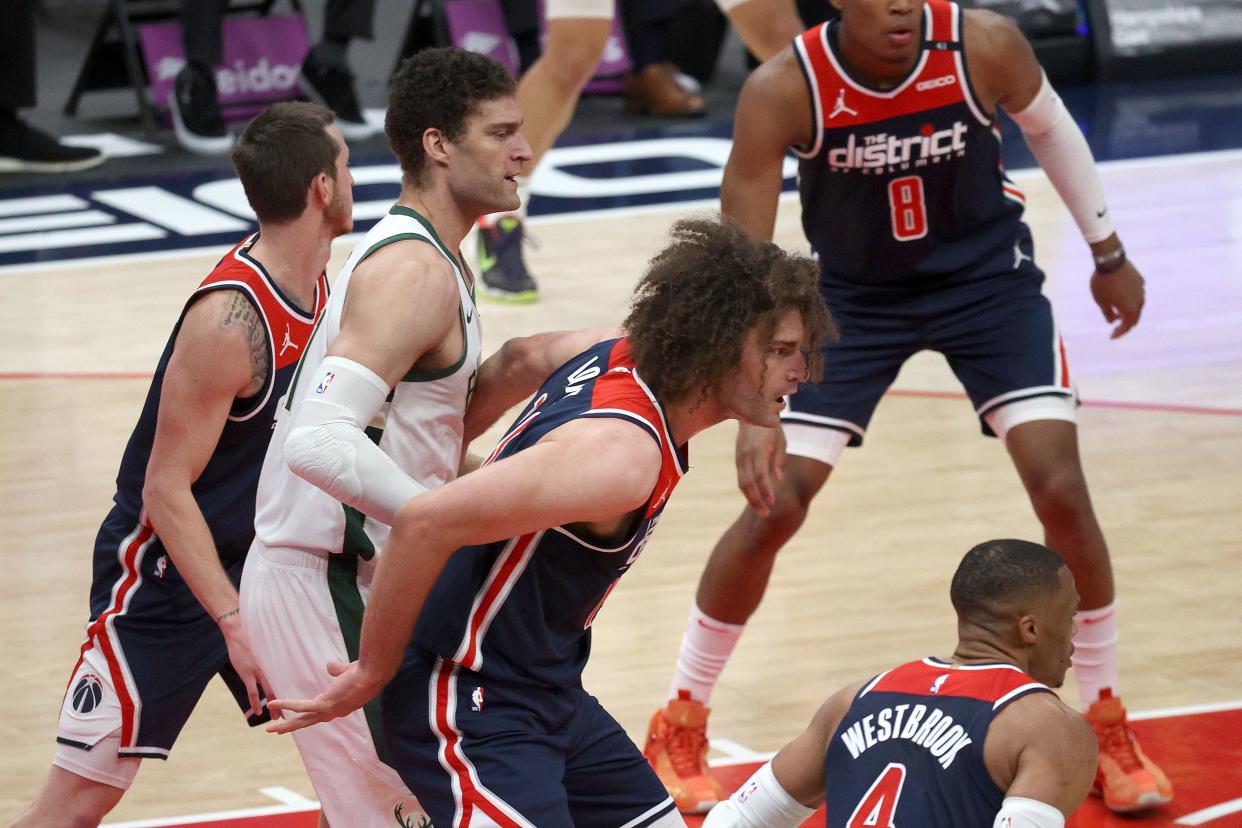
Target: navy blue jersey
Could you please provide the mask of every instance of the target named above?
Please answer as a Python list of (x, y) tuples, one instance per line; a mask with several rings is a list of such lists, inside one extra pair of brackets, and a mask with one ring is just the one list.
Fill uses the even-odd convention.
[(478, 547), (466, 547), (453, 555), (431, 591), (415, 629), (410, 655), (432, 653), (484, 677), (551, 687), (577, 687), (590, 650), (590, 625), (606, 596), (642, 552), (672, 491), (686, 470), (686, 447), (673, 444), (663, 406), (637, 374), (626, 338), (599, 343), (563, 365), (545, 383), (498, 444), (488, 462), (507, 457), (535, 444), (547, 433), (573, 419), (595, 417), (623, 418), (647, 430), (663, 451), (663, 463), (658, 480), (630, 535), (620, 542), (604, 544), (581, 535), (576, 528), (562, 526)]
[[(278, 400), (282, 397), (313, 327), (327, 301), (328, 287), (325, 275), (319, 276), (313, 309), (303, 311), (283, 295), (261, 264), (248, 254), (258, 237), (256, 233), (239, 243), (218, 264), (187, 301), (160, 358), (144, 404), (121, 460), (113, 508), (101, 527), (96, 543), (96, 577), (91, 598), (91, 613), (94, 618), (118, 602), (113, 571), (119, 561), (127, 568), (128, 547), (134, 550), (148, 541), (158, 542), (143, 515), (142, 492), (155, 433), (163, 381), (185, 313), (204, 293), (224, 289), (242, 291), (255, 306), (266, 330), (270, 368), (262, 388), (252, 397), (235, 400), (212, 456), (192, 487), (193, 493), (224, 562), (243, 557), (253, 537), (256, 488), (261, 465), (269, 441)], [(154, 561), (163, 549), (145, 555)]]
[(932, 657), (905, 664), (877, 677), (858, 693), (829, 743), (824, 763), (827, 810), (826, 828), (844, 828), (867, 825), (898, 825), (904, 828), (955, 828), (991, 825), (1005, 795), (992, 780), (983, 761), (984, 744), (991, 721), (1008, 703), (1033, 692), (1052, 692), (1014, 666), (1006, 664), (956, 665)]
[(963, 48), (961, 8), (945, 0), (928, 0), (924, 10), (921, 53), (907, 77), (890, 91), (876, 90), (853, 78), (843, 64), (836, 44), (839, 19), (811, 29), (793, 42), (811, 94), (813, 131), (810, 146), (793, 148), (800, 157), (799, 180), (804, 231), (819, 259), (825, 284), (849, 286), (919, 285), (930, 280), (971, 281), (990, 276), (1005, 254), (1011, 257), (1016, 241), (1029, 235), (1021, 220), (1025, 197), (1006, 175), (1001, 161), (999, 125), (977, 99), (970, 85)]
[(89, 622), (81, 653), (98, 646), (104, 655), (122, 713), (120, 755), (164, 758), (210, 677), (222, 673), (244, 710), (246, 693), (232, 669), (222, 635), (182, 579), (144, 511), (142, 493), (156, 428), (163, 381), (186, 311), (207, 292), (225, 289), (241, 291), (255, 307), (265, 329), (270, 369), (258, 394), (235, 401), (210, 459), (191, 489), (208, 526), (227, 574), (236, 586), (252, 536), (258, 475), (272, 431), (275, 411), (329, 295), (326, 277), (320, 273), (311, 311), (300, 309), (284, 296), (260, 263), (250, 255), (257, 233), (241, 241), (222, 259), (186, 302), (158, 363), (146, 400), (121, 461), (113, 507), (96, 536)]

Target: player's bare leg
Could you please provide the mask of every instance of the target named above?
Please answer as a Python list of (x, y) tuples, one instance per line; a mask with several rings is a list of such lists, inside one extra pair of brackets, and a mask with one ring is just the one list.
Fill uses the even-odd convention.
[(531, 171), (567, 126), (576, 106), (581, 90), (594, 74), (607, 42), (612, 26), (611, 18), (554, 18), (547, 22), (547, 38), (542, 55), (521, 78), (517, 93), (518, 105), (524, 116), (522, 132), (532, 148)]
[(717, 543), (701, 578), (687, 631), (683, 640), (668, 703), (652, 716), (644, 752), (681, 811), (691, 813), (705, 811), (726, 794), (707, 766), (707, 705), (711, 691), (746, 623), (763, 598), (777, 553), (804, 522), (810, 503), (825, 483), (833, 467), (821, 462), (797, 456), (785, 457), (783, 481), (775, 482), (775, 503), (766, 517), (761, 517), (748, 505)]
[(777, 553), (802, 525), (812, 500), (828, 479), (832, 467), (818, 461), (798, 456), (789, 456), (785, 459), (783, 480), (775, 484), (776, 502), (767, 517), (760, 517), (749, 505), (725, 532), (715, 546), (700, 580), (696, 595), (696, 604), (707, 616), (727, 624), (745, 624), (758, 606), (766, 589)]
[(12, 828), (95, 828), (117, 804), (125, 793), (123, 789), (85, 778), (57, 766), (52, 766), (43, 789), (33, 804), (12, 824)]
[(1146, 757), (1128, 729), (1125, 710), (1118, 695), (1117, 626), (1112, 569), (1107, 546), (1093, 510), (1079, 454), (1076, 425), (1065, 420), (1041, 420), (1015, 426), (1004, 440), (1036, 513), (1044, 528), (1046, 545), (1061, 554), (1075, 578), (1082, 602), (1076, 621), (1074, 667), (1083, 707), (1101, 743), (1096, 788), (1112, 810), (1136, 811), (1172, 800), (1172, 787), (1160, 768)]
[(759, 60), (763, 61), (790, 45), (794, 38), (801, 34), (805, 28), (792, 0), (744, 0), (740, 2), (725, 0), (718, 0), (718, 4), (727, 14), (731, 23), (746, 46)]
[(531, 146), (533, 156), (519, 180), (520, 209), (516, 213), (488, 215), (479, 221), (477, 240), (477, 258), (481, 290), (494, 299), (516, 303), (535, 302), (538, 298), (538, 286), (526, 267), (523, 251), (525, 210), (529, 191), (529, 178), (542, 155), (553, 145), (570, 121), (582, 89), (594, 74), (611, 32), (612, 20), (608, 6), (609, 17), (550, 17), (547, 22), (547, 38), (541, 55), (522, 77), (517, 88), (517, 103), (524, 117), (522, 132)]

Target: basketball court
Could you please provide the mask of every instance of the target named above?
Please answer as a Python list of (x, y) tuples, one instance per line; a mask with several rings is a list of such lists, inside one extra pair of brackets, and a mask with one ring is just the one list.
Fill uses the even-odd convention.
[[(1041, 173), (1018, 171), (1041, 264), (1083, 403), (1079, 419), (1085, 468), (1114, 559), (1119, 599), (1123, 696), (1147, 748), (1165, 767), (1177, 788), (1176, 802), (1141, 822), (1110, 816), (1089, 800), (1074, 825), (1242, 825), (1242, 614), (1239, 608), (1242, 462), (1242, 152), (1232, 150), (1101, 164), (1118, 230), (1147, 282), (1148, 304), (1139, 328), (1115, 342), (1089, 295), (1090, 258), (1071, 220)], [(0, 726), (0, 823), (14, 818), (42, 784), (52, 752), (57, 710), (86, 622), (92, 541), (110, 500), (116, 468), (161, 349), (186, 296), (227, 248), (215, 235), (177, 250), (97, 253), (66, 261), (38, 263), (57, 228), (34, 224), (17, 234), (44, 233), (44, 247), (0, 267), (0, 428), (0, 518), (7, 529), (0, 547), (8, 571), (0, 586), (5, 701)], [(800, 532), (781, 554), (766, 601), (750, 624), (713, 697), (711, 731), (730, 782), (743, 780), (757, 761), (801, 731), (825, 696), (840, 685), (917, 656), (950, 653), (955, 638), (947, 582), (963, 551), (986, 537), (1040, 537), (1040, 530), (1000, 443), (980, 437), (978, 423), (942, 358), (922, 353), (908, 364), (871, 425), (865, 451), (849, 451)], [(688, 474), (640, 565), (627, 575), (596, 621), (594, 653), (584, 681), (638, 741), (663, 698), (697, 579), (713, 542), (742, 506), (732, 466), (733, 425), (722, 425), (696, 439)], [(148, 761), (108, 824), (130, 828), (196, 824), (271, 828), (314, 825), (313, 795), (290, 740), (247, 729), (219, 683), (210, 688), (167, 762)], [(532, 220), (541, 246), (528, 254), (545, 294), (537, 306), (482, 305), (487, 350), (518, 334), (617, 321), (645, 260), (661, 247), (675, 218), (712, 207), (696, 178), (674, 187), (673, 203), (564, 213)], [(783, 202), (776, 241), (804, 250), (796, 200)], [(359, 205), (389, 203), (397, 193), (390, 174), (372, 171)], [(143, 209), (155, 227), (161, 210), (131, 192), (125, 209)], [(328, 273), (333, 276), (352, 244), (339, 242)], [(42, 215), (25, 202), (4, 215)], [(229, 214), (222, 195), (211, 209)]]

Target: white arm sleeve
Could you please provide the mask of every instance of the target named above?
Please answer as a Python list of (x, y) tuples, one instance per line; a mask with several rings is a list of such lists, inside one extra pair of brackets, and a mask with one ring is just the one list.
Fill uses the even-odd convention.
[(408, 500), (427, 490), (412, 479), (365, 434), (365, 430), (386, 399), (389, 389), (380, 377), (359, 363), (342, 357), (330, 356), (323, 361), (318, 378), (309, 380), (317, 383), (308, 395), (296, 404), (290, 431), (283, 446), (284, 460), (292, 471), (342, 502), (390, 526), (396, 510)]
[(1101, 241), (1112, 235), (1114, 229), (1092, 154), (1084, 136), (1044, 75), (1039, 91), (1029, 105), (1021, 111), (1009, 114), (1023, 133), (1025, 139), (1033, 154), (1073, 216), (1085, 240), (1090, 243)]
[(808, 808), (795, 800), (785, 791), (776, 778), (769, 761), (759, 769), (732, 795), (712, 808), (703, 824), (703, 828), (797, 828), (814, 813), (814, 809)]
[(1003, 801), (1000, 809), (993, 824), (993, 828), (1064, 828), (1066, 818), (1057, 808), (1037, 800), (1021, 797), (1006, 797)]

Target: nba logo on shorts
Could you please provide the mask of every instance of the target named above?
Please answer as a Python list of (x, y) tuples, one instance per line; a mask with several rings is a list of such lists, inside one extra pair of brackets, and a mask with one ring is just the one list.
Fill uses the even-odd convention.
[(72, 690), (72, 707), (76, 712), (84, 714), (92, 712), (101, 702), (103, 694), (103, 686), (99, 678), (91, 673), (84, 673)]
[(481, 686), (476, 686), (473, 691), (471, 696), (472, 704), (472, 711), (478, 712), (482, 710), (484, 702), (483, 700), (484, 690)]

